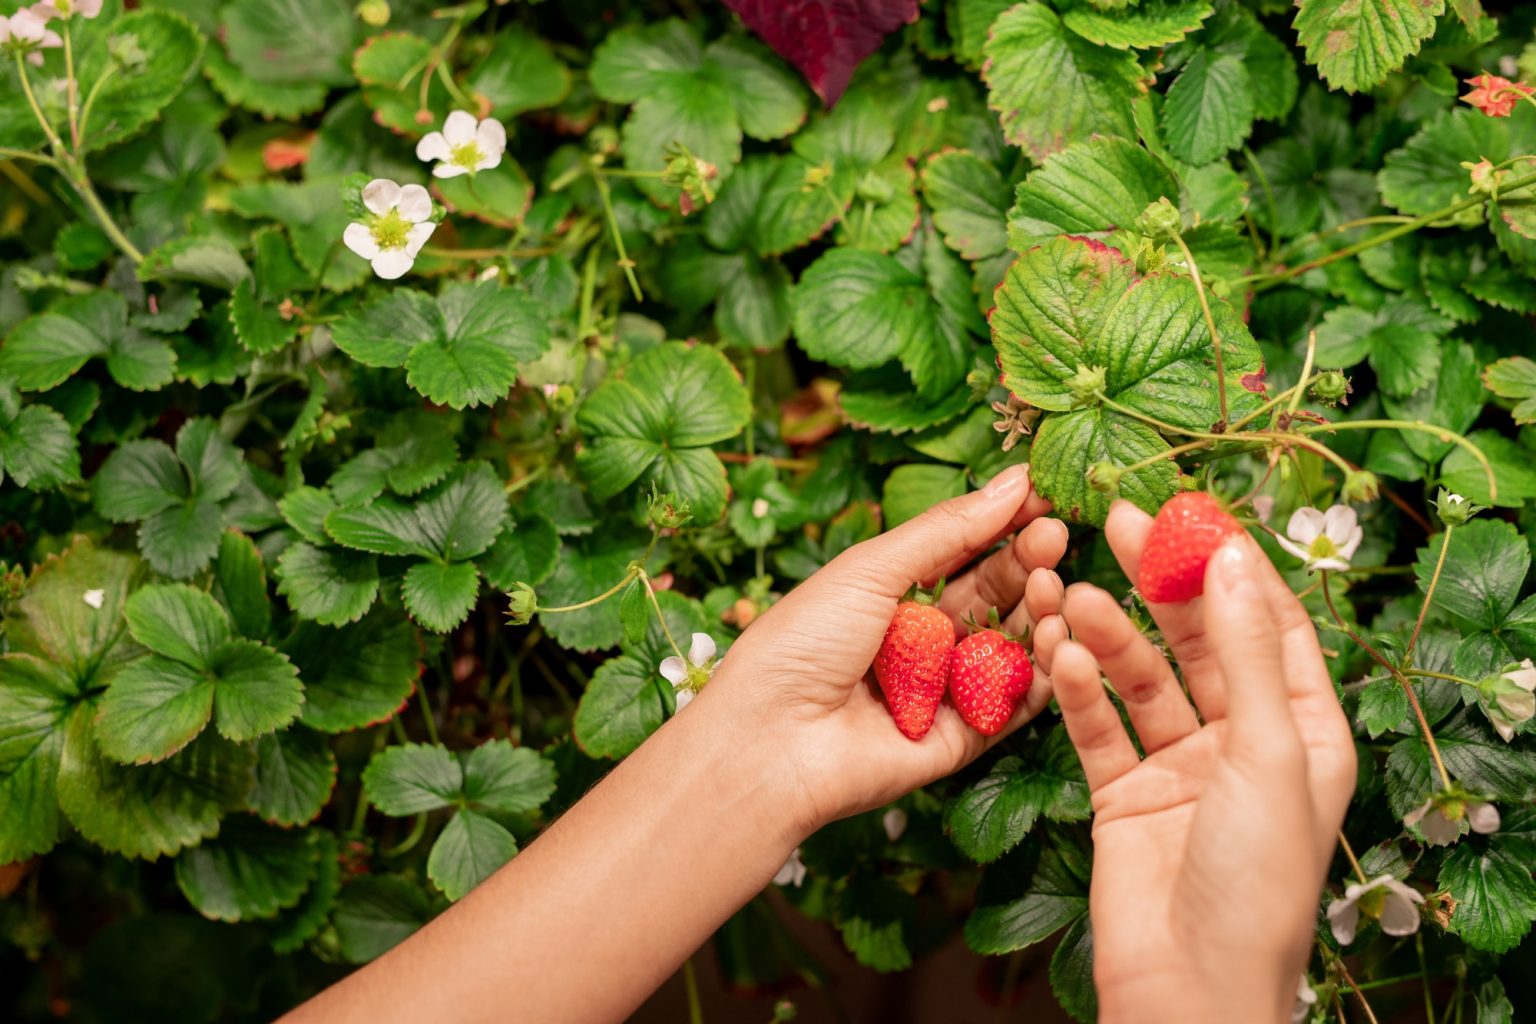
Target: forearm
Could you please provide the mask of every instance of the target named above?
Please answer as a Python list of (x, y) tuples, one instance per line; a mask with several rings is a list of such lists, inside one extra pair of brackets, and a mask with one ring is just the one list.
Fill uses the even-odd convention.
[(729, 687), (716, 685), (653, 736), (545, 833), (475, 891), (404, 944), (296, 1011), (293, 1020), (380, 1022), (430, 1019), (601, 1022), (622, 1020), (713, 933), (724, 920), (767, 884), (797, 842), (786, 770), (761, 732), (762, 724), (742, 712)]

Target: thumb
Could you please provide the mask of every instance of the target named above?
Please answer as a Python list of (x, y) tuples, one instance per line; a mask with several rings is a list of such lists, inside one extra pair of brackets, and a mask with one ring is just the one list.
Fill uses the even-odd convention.
[(998, 474), (981, 490), (945, 501), (888, 532), (849, 549), (827, 566), (830, 571), (856, 574), (877, 587), (884, 596), (899, 597), (915, 583), (925, 583), (964, 565), (1026, 519), (1043, 514), (1050, 506), (1032, 493), (1028, 465), (1016, 465)]

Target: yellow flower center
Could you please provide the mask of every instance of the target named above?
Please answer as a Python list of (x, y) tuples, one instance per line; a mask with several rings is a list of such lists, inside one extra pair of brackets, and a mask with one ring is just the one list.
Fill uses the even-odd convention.
[(455, 165), (473, 171), (485, 157), (477, 142), (471, 141), (455, 147), (450, 151), (449, 162)]
[(1334, 558), (1340, 556), (1340, 549), (1329, 535), (1321, 532), (1308, 546), (1308, 554), (1315, 559), (1321, 559)]
[(374, 217), (370, 225), (370, 231), (375, 242), (383, 250), (403, 249), (407, 247), (410, 229), (414, 226), (402, 217), (396, 209), (389, 209), (385, 214)]

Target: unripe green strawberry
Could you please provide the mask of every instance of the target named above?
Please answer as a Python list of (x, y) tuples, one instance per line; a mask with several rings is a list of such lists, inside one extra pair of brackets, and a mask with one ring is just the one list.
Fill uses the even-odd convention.
[(1156, 515), (1142, 554), (1137, 585), (1144, 599), (1153, 603), (1183, 602), (1202, 595), (1207, 564), (1218, 548), (1230, 538), (1244, 532), (1240, 523), (1226, 511), (1216, 498), (1205, 492), (1182, 492), (1167, 501)]
[(966, 637), (950, 653), (948, 661), (949, 693), (953, 704), (967, 724), (984, 735), (993, 736), (1003, 729), (1031, 687), (1034, 671), (1027, 651), (1022, 643), (996, 629), (985, 629)]
[(888, 708), (900, 731), (913, 740), (921, 739), (930, 729), (945, 691), (947, 658), (955, 644), (955, 628), (951, 619), (934, 605), (919, 599), (900, 602), (873, 663), (874, 672), (884, 694)]

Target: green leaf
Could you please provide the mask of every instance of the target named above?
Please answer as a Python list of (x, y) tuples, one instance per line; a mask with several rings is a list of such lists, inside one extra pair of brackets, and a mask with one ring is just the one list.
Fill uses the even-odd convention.
[(324, 625), (335, 626), (357, 621), (371, 608), (380, 589), (376, 557), (370, 554), (336, 548), (323, 548), (301, 541), (286, 548), (277, 562), (278, 592), (285, 597), (296, 614)]
[(633, 751), (661, 725), (675, 705), (671, 689), (657, 674), (655, 666), (646, 664), (631, 656), (626, 655), (610, 659), (599, 666), (588, 683), (573, 721), (573, 735), (583, 751), (592, 757), (622, 758)]
[(1039, 942), (1086, 914), (1088, 907), (1087, 881), (1077, 860), (1081, 855), (1063, 848), (1060, 842), (1054, 840), (1043, 848), (1031, 877), (1019, 873), (1016, 865), (1002, 865), (989, 871), (978, 894), (978, 904), (963, 927), (967, 946), (976, 951), (993, 955), (1011, 952)]
[(950, 35), (953, 41), (955, 57), (974, 69), (981, 65), (984, 46), (993, 24), (1001, 13), (1013, 6), (1013, 0), (957, 0), (946, 10)]
[(1522, 356), (1514, 356), (1488, 364), (1483, 370), (1482, 379), (1485, 386), (1499, 397), (1515, 401), (1512, 414), (1517, 424), (1526, 424), (1536, 422), (1536, 362)]
[(882, 507), (888, 527), (893, 527), (916, 517), (941, 501), (965, 494), (968, 489), (968, 474), (966, 468), (931, 464), (908, 464), (899, 466), (887, 477), (882, 490)]
[(197, 669), (207, 669), (231, 634), (230, 618), (217, 601), (207, 593), (185, 584), (147, 586), (135, 592), (125, 605), (125, 618), (134, 639), (151, 651)]
[(508, 740), (490, 740), (461, 755), (464, 779), (462, 793), (469, 806), (480, 810), (505, 814), (521, 814), (535, 811), (555, 793), (556, 772), (554, 764), (529, 747), (515, 747)]
[(507, 862), (517, 851), (517, 841), (506, 828), (488, 816), (468, 810), (461, 810), (452, 816), (433, 845), (427, 864), (427, 875), (450, 900), (457, 901)]
[(1381, 389), (1389, 395), (1407, 396), (1434, 381), (1440, 368), (1440, 347), (1437, 340), (1454, 326), (1415, 298), (1400, 297), (1390, 300), (1374, 313), (1352, 307), (1341, 307), (1329, 312), (1317, 327), (1317, 362), (1320, 367), (1347, 367), (1367, 357), (1377, 373)]
[(1082, 1024), (1090, 1024), (1097, 1020), (1098, 1008), (1097, 994), (1093, 979), (1093, 937), (1090, 917), (1083, 915), (1067, 927), (1052, 957), (1048, 975), (1053, 993), (1064, 1010)]
[(1206, 0), (1145, 0), (1127, 10), (1105, 11), (1103, 3), (1092, 0), (1067, 0), (1063, 5), (1063, 21), (1067, 28), (1091, 42), (1118, 49), (1159, 47), (1178, 42), (1201, 25), (1212, 14), (1212, 5)]
[(325, 106), (328, 90), (322, 83), (312, 81), (280, 84), (258, 82), (232, 61), (219, 46), (205, 49), (202, 69), (214, 89), (230, 104), (252, 111), (269, 119), (296, 119), (319, 110)]
[(237, 186), (227, 194), (231, 208), (242, 216), (275, 220), (285, 227), (298, 262), (311, 276), (321, 278), (325, 288), (342, 291), (355, 287), (370, 276), (369, 264), (343, 251), (341, 240), (350, 215), (342, 199), (343, 185), (341, 179), (314, 176), (302, 182), (264, 181)]
[(1003, 177), (992, 164), (967, 151), (956, 150), (933, 154), (924, 165), (922, 180), (925, 199), (933, 212), (934, 224), (942, 234), (947, 245), (965, 259), (975, 261), (998, 255), (1007, 248), (1007, 235), (1002, 226), (1009, 204), (1009, 188)]
[(701, 523), (713, 523), (723, 514), (726, 502), (724, 467), (706, 446), (734, 437), (745, 427), (750, 415), (750, 401), (732, 364), (717, 350), (671, 342), (642, 353), (618, 374), (604, 382), (587, 398), (578, 415), (578, 423), (591, 444), (576, 457), (594, 498), (608, 499), (638, 481), (654, 483), (661, 491), (675, 490), (692, 503), (695, 517)]
[(571, 77), (569, 70), (554, 54), (549, 44), (514, 25), (508, 25), (494, 33), (492, 47), (469, 74), (467, 84), (470, 91), (486, 97), (491, 102), (490, 117), (505, 120), (524, 112), (558, 105), (570, 91)]
[(464, 784), (463, 766), (453, 753), (443, 746), (412, 743), (388, 747), (373, 755), (362, 775), (364, 793), (371, 804), (387, 815), (401, 817), (449, 806), (461, 795)]
[(472, 181), (468, 175), (434, 180), (433, 189), (451, 213), (469, 216), (497, 227), (512, 228), (521, 223), (533, 199), (533, 185), (523, 168), (509, 156), (504, 156), (498, 166), (475, 174)]
[(82, 708), (70, 719), (58, 779), (58, 804), (83, 837), (109, 851), (152, 860), (216, 835), (224, 813), (241, 805), (250, 784), (251, 761), (248, 752), (213, 734), (205, 735), (168, 760), (158, 765), (127, 767), (105, 759), (98, 750), (88, 709)]
[[(1465, 107), (1445, 112), (1424, 126), (1401, 148), (1388, 154), (1377, 177), (1384, 203), (1411, 217), (1431, 214), (1468, 197), (1469, 171), (1460, 164), (1486, 159), (1499, 164), (1515, 154), (1512, 148), (1512, 125), (1518, 126), (1520, 135), (1528, 140), (1536, 123), (1536, 111), (1518, 109), (1508, 121), (1492, 118)], [(1454, 223), (1469, 226), (1479, 224), (1485, 219), (1482, 206), (1474, 205), (1454, 216)]]
[[(424, 74), (433, 54), (433, 43), (411, 32), (400, 31), (376, 35), (368, 39), (353, 55), (352, 69), (363, 90), (363, 99), (373, 111), (373, 120), (396, 133), (412, 137), (422, 136), (433, 126), (441, 125), (454, 102), (438, 76)], [(417, 116), (420, 110), (428, 111), (423, 123), (417, 121)]]
[[(138, 557), (97, 547), (82, 535), (60, 553), (46, 558), (33, 570), (21, 599), (6, 604), (4, 628), (10, 651), (37, 656), (63, 672), (73, 682), (73, 692), (82, 694), (105, 687), (122, 666), (144, 653), (122, 627), (123, 610), (129, 595), (143, 583), (148, 570)], [(93, 592), (99, 590), (101, 601), (97, 607)]]
[[(916, 399), (915, 391), (909, 376), (892, 364), (877, 370), (851, 374), (838, 396), (838, 403), (846, 419), (856, 428), (898, 434), (931, 427), (953, 420), (974, 404), (974, 395), (970, 387), (963, 382), (931, 404)], [(983, 373), (991, 373), (991, 368), (981, 367)]]
[[(336, 504), (353, 505), (371, 501), (388, 489), (405, 496), (413, 495), (444, 479), (459, 461), (454, 426), (446, 416), (419, 414), (394, 418), (380, 435), (376, 446), (359, 454), (342, 465), (333, 473), (327, 485)], [(319, 543), (325, 538), (311, 538)]]
[[(663, 169), (667, 146), (677, 143), (718, 167), (722, 182), (740, 160), (742, 133), (761, 139), (779, 138), (798, 128), (805, 118), (804, 89), (761, 45), (743, 39), (723, 38), (703, 46), (694, 27), (676, 18), (643, 27), (622, 28), (607, 35), (595, 50), (590, 75), (594, 91), (604, 100), (634, 104), (621, 132), (626, 168), (643, 172)], [(678, 190), (644, 177), (636, 185), (651, 198), (672, 205)]]
[(117, 383), (134, 391), (157, 390), (174, 378), (176, 356), (167, 342), (129, 326), (127, 305), (122, 296), (114, 291), (101, 291), (59, 300), (50, 312), (22, 321), (0, 349), (0, 373), (11, 377), (20, 391), (45, 391), (57, 387), (95, 357), (106, 359), (108, 371)]
[(1251, 132), (1255, 115), (1254, 87), (1246, 65), (1238, 57), (1201, 48), (1188, 61), (1168, 90), (1163, 111), (1163, 126), (1168, 147), (1178, 159), (1193, 165), (1205, 164), (1240, 146)]
[(324, 735), (309, 729), (295, 726), (260, 738), (255, 743), (256, 762), (254, 782), (247, 799), (247, 807), (267, 823), (287, 827), (307, 824), (319, 816), (329, 799), (337, 778), (337, 762)]
[(313, 82), (334, 86), (351, 84), (351, 76), (346, 59), (353, 47), (355, 20), (347, 0), (246, 0), (225, 9), (224, 37), (231, 60), (256, 82), (282, 84)]
[(248, 639), (264, 640), (271, 628), (271, 606), (268, 598), (265, 574), (260, 552), (251, 539), (235, 531), (227, 531), (221, 539), (219, 553), (214, 566), (214, 595), (228, 612), (237, 631)]
[(298, 904), (284, 911), (268, 926), (272, 950), (280, 954), (296, 952), (324, 929), (341, 887), (341, 872), (337, 842), (332, 833), (321, 830), (311, 830), (311, 840), (316, 849), (317, 872), (313, 881)]
[[(90, 121), (85, 127), (81, 149), (85, 153), (131, 137), (148, 125), (174, 100), (199, 64), (204, 45), (202, 36), (187, 18), (167, 10), (141, 10), (128, 12), (111, 23), (111, 32), (93, 33), (91, 45), (84, 46), (77, 57), (80, 96), (94, 96)], [(150, 59), (139, 67), (120, 71), (109, 51), (114, 41), (131, 37)]]
[(251, 276), (250, 268), (233, 244), (222, 235), (192, 235), (168, 242), (147, 253), (144, 261), (137, 270), (141, 281), (183, 281), (212, 286), (231, 291)]
[[(1450, 775), (1472, 791), (1509, 804), (1524, 804), (1536, 796), (1536, 769), (1519, 750), (1511, 748), (1481, 720), (1481, 713), (1471, 708), (1464, 708), (1435, 729), (1437, 743)], [(1410, 736), (1398, 741), (1393, 747), (1387, 761), (1387, 798), (1394, 815), (1401, 817), (1424, 802), (1440, 785), (1427, 748), (1419, 736)]]
[(218, 837), (181, 853), (176, 860), (176, 881), (193, 907), (209, 919), (233, 922), (275, 917), (280, 910), (297, 904), (317, 873), (316, 848), (308, 831), (292, 831), (265, 825), (243, 815), (226, 820)]
[[(1531, 562), (1531, 552), (1517, 530), (1511, 523), (1486, 519), (1478, 519), (1450, 531), (1450, 544), (1434, 595), (1436, 605), (1480, 628), (1492, 631), (1500, 628), (1513, 610)], [(1414, 569), (1421, 591), (1426, 591), (1447, 536), (1443, 531), (1433, 536), (1427, 546), (1419, 550)]]
[(937, 295), (934, 281), (894, 257), (848, 249), (834, 249), (823, 255), (802, 276), (798, 289), (794, 322), (797, 341), (809, 356), (851, 369), (870, 368), (899, 359), (924, 398), (937, 398), (952, 389), (968, 370), (972, 345), (969, 333), (974, 306), (967, 298), (963, 312)]
[(1532, 467), (1530, 449), (1494, 430), (1478, 430), (1468, 435), (1468, 440), (1480, 450), (1489, 463), (1497, 482), (1498, 500), (1492, 497), (1483, 465), (1463, 448), (1453, 449), (1442, 464), (1440, 482), (1453, 491), (1483, 504), (1517, 508), (1536, 496), (1536, 468)]
[(560, 549), (560, 541), (555, 525), (548, 517), (536, 513), (519, 512), (516, 523), (504, 528), (493, 547), (478, 562), (487, 582), (496, 589), (507, 590), (516, 582), (525, 582), (536, 587), (545, 581), (555, 569)]
[(39, 490), (53, 489), (80, 480), (80, 459), (73, 432), (67, 420), (47, 405), (20, 406), (18, 398), (16, 413), (0, 425), (0, 484), (8, 477), (18, 486)]
[(336, 345), (360, 362), (372, 366), (405, 366), (410, 385), (431, 401), (458, 409), (494, 403), (506, 395), (516, 380), (520, 364), (534, 360), (548, 349), (549, 330), (537, 301), (518, 290), (490, 282), (479, 284), (450, 283), (438, 298), (401, 288), (345, 317), (334, 326)]
[(1434, 34), (1437, 17), (1444, 12), (1444, 0), (1298, 0), (1294, 26), (1309, 63), (1316, 66), (1321, 77), (1332, 87), (1352, 93), (1373, 88), (1404, 64), (1407, 58), (1417, 54), (1423, 42)]
[(152, 655), (121, 670), (101, 701), (97, 722), (97, 736), (102, 752), (120, 762), (141, 764), (164, 760), (184, 748), (203, 731), (213, 713), (215, 684), (195, 667)]
[(1140, 91), (1141, 69), (1132, 53), (1101, 48), (1067, 29), (1058, 16), (1038, 0), (1016, 5), (998, 18), (983, 49), (986, 60), (982, 74), (989, 91), (989, 106), (1000, 113), (1004, 136), (1038, 161), (1076, 141), (1086, 140), (1096, 134), (1134, 137), (1130, 106)]
[(343, 956), (353, 963), (366, 963), (381, 956), (413, 934), (433, 917), (431, 900), (417, 885), (395, 876), (368, 875), (351, 881), (340, 891), (332, 918)]
[(639, 642), (644, 636), (649, 614), (649, 605), (646, 591), (637, 578), (624, 590), (620, 598), (620, 617), (624, 632), (625, 641), (631, 644)]
[(385, 496), (361, 507), (336, 509), (327, 515), (325, 525), (333, 540), (348, 547), (383, 555), (411, 555), (428, 559), (456, 560), (472, 558), (489, 549), (501, 527), (506, 511), (506, 496), (494, 469), (485, 462), (470, 463), (410, 504)]
[[(1006, 388), (1042, 410), (1069, 410), (1075, 402), (1066, 381), (1081, 368), (1104, 368), (1104, 394), (1116, 403), (1178, 426), (1205, 431), (1222, 416), (1214, 384), (1212, 344), (1191, 278), (1165, 273), (1139, 277), (1130, 262), (1101, 243), (1072, 238), (1050, 241), (1016, 260), (998, 294), (991, 326)], [(1036, 434), (1032, 455), (1036, 487), (1070, 518), (1101, 524), (1107, 511), (1108, 497), (1088, 488), (1083, 475), (1094, 462), (1105, 461), (1122, 467), (1153, 457), (1167, 445), (1157, 432), (1123, 413), (1098, 405), (1061, 416), (1045, 416)], [(1236, 417), (1260, 404), (1247, 379), (1261, 368), (1259, 350), (1241, 319), (1223, 300), (1212, 299), (1212, 314), (1222, 339), (1229, 417)], [(1170, 495), (1175, 466), (1157, 461), (1125, 477), (1120, 494), (1153, 510)]]
[(403, 598), (412, 618), (425, 627), (436, 632), (448, 632), (463, 622), (474, 607), (479, 591), (479, 574), (474, 564), (469, 562), (449, 563), (423, 561), (409, 567), (403, 579)]
[(8, 810), (0, 826), (0, 862), (13, 863), (50, 850), (57, 840), (60, 827), (56, 782), (67, 724), (79, 698), (72, 680), (51, 663), (27, 654), (12, 653), (0, 656), (0, 799)]
[(420, 670), (421, 650), (414, 628), (396, 611), (378, 610), (353, 625), (337, 630), (300, 622), (281, 647), (298, 667), (305, 684), (305, 703), (301, 712), (304, 725), (326, 732), (342, 732), (386, 721), (404, 705), (414, 688)]
[(1503, 953), (1515, 947), (1527, 933), (1536, 917), (1536, 884), (1527, 858), (1505, 849), (1496, 837), (1483, 848), (1481, 843), (1464, 841), (1453, 847), (1440, 869), (1437, 885), (1451, 894), (1455, 901), (1448, 928), (1473, 948), (1493, 953)]
[(1070, 146), (1051, 156), (1017, 188), (1016, 203), (1008, 213), (1008, 238), (1013, 248), (1023, 253), (1057, 234), (1098, 234), (1135, 223), (1149, 204), (1160, 198), (1179, 199), (1179, 185), (1158, 160), (1142, 147), (1118, 138), (1097, 138)]
[(1079, 761), (1063, 729), (1056, 728), (1046, 737), (1032, 765), (1017, 757), (1002, 757), (985, 777), (966, 789), (945, 811), (945, 827), (960, 850), (977, 863), (991, 862), (1018, 845), (1041, 815), (1057, 821), (1083, 820), (1091, 811), (1087, 788)]
[[(1390, 416), (1411, 421), (1420, 420), (1458, 432), (1464, 432), (1477, 420), (1486, 397), (1478, 377), (1480, 361), (1472, 347), (1452, 341), (1443, 344), (1438, 379), (1404, 399), (1382, 394), (1383, 406)], [(1455, 448), (1455, 444), (1418, 431), (1402, 431), (1399, 437), (1412, 453), (1427, 462), (1437, 462)]]
[(837, 920), (845, 944), (858, 962), (877, 971), (900, 971), (911, 967), (913, 962), (907, 936), (916, 929), (916, 909), (913, 897), (890, 880), (873, 874), (860, 874), (853, 877), (843, 891), (837, 905)]

